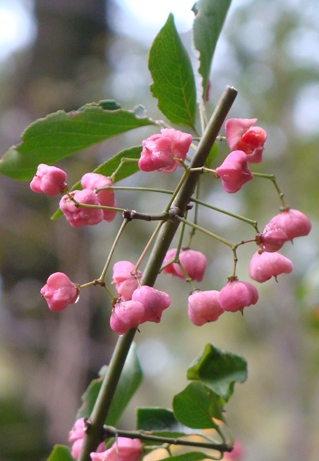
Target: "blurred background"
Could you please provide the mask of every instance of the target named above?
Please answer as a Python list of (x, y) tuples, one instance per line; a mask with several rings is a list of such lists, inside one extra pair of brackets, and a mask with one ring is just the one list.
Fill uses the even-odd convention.
[[(167, 275), (160, 276), (155, 288), (169, 291), (173, 305), (164, 313), (161, 324), (145, 324), (136, 338), (140, 360), (145, 373), (144, 382), (122, 419), (122, 428), (134, 429), (136, 406), (171, 406), (172, 397), (186, 386), (186, 368), (209, 341), (217, 347), (245, 356), (250, 376), (244, 385), (236, 384), (234, 395), (226, 407), (229, 424), (245, 449), (244, 461), (317, 461), (319, 457), (319, 270), (318, 241), (319, 61), (318, 1), (314, 0), (233, 0), (213, 62), (210, 113), (227, 83), (240, 91), (230, 115), (239, 118), (258, 118), (258, 124), (267, 129), (268, 137), (263, 164), (254, 166), (253, 171), (275, 173), (288, 204), (308, 215), (314, 225), (310, 236), (285, 245), (281, 252), (293, 261), (294, 273), (258, 286), (260, 299), (257, 305), (245, 309), (244, 316), (226, 313), (215, 323), (198, 328), (192, 325), (187, 316), (188, 286), (182, 280), (173, 280)], [(49, 219), (58, 205), (58, 199), (31, 193), (28, 183), (1, 177), (0, 214), (0, 461), (41, 461), (47, 459), (54, 443), (65, 444), (84, 390), (89, 382), (110, 358), (117, 336), (109, 327), (110, 303), (98, 286), (82, 291), (80, 301), (59, 314), (50, 311), (38, 292), (52, 272), (66, 272), (72, 281), (82, 284), (99, 276), (121, 219), (88, 229), (72, 228), (63, 218), (53, 222)], [(156, 2), (123, 0), (0, 0), (0, 151), (2, 156), (11, 145), (19, 143), (22, 131), (34, 120), (58, 109), (73, 110), (88, 102), (115, 98), (127, 110), (142, 102), (153, 118), (163, 118), (148, 90), (151, 78), (147, 68), (147, 55), (151, 42), (172, 11), (180, 32), (191, 28), (193, 1), (175, 0)], [(212, 204), (257, 220), (261, 229), (279, 210), (280, 204), (270, 180), (256, 179), (234, 195), (225, 194), (219, 183), (211, 185), (211, 179), (204, 178), (201, 196)], [(119, 136), (59, 163), (67, 172), (69, 186), (101, 162), (127, 147), (138, 144), (155, 131), (153, 127)], [(228, 248), (197, 234), (191, 247), (208, 255), (208, 268), (201, 289), (221, 289), (232, 270), (232, 253)], [(200, 224), (234, 242), (255, 237), (252, 228), (215, 212), (200, 212)], [(114, 259), (136, 261), (153, 229), (153, 224), (133, 222), (117, 250)], [(152, 212), (164, 209), (166, 199), (153, 194), (117, 193), (119, 206)], [(159, 184), (171, 189), (181, 173), (170, 175), (139, 173), (126, 181), (125, 185)], [(239, 252), (238, 275), (243, 280), (249, 280), (248, 265), (256, 247), (245, 245)], [(223, 143), (215, 167), (229, 153)]]

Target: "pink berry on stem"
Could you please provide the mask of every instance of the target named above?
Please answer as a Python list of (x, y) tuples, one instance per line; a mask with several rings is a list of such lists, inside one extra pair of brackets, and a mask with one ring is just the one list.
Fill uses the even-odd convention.
[(252, 279), (256, 281), (261, 283), (267, 281), (272, 277), (276, 277), (279, 275), (284, 273), (287, 274), (291, 273), (293, 269), (293, 265), (289, 259), (280, 254), (275, 252), (271, 253), (267, 252), (261, 252), (257, 251), (253, 256), (250, 263), (249, 270), (249, 274)]
[(132, 300), (137, 301), (143, 304), (145, 311), (140, 323), (143, 323), (147, 321), (158, 323), (160, 322), (163, 310), (169, 307), (171, 301), (169, 295), (166, 293), (145, 285), (135, 290), (132, 295)]
[[(162, 135), (171, 139), (171, 147), (172, 157), (185, 161), (188, 151), (192, 142), (192, 135), (173, 129), (162, 129), (161, 131)], [(174, 172), (177, 168), (182, 166), (178, 161), (174, 160), (173, 165), (168, 168), (162, 171), (168, 173)]]
[(177, 168), (183, 166), (173, 158), (177, 158), (184, 161), (192, 141), (192, 135), (173, 129), (162, 129), (160, 134), (156, 134), (151, 136), (145, 140), (142, 141), (143, 150), (142, 150), (140, 159), (138, 163), (140, 169), (145, 172), (150, 172), (155, 170), (167, 173), (173, 173)]
[(197, 326), (201, 326), (206, 323), (216, 321), (219, 317), (224, 311), (221, 307), (218, 300), (219, 292), (214, 290), (201, 292), (202, 291), (196, 291), (191, 294), (188, 299), (188, 313), (189, 317), (193, 324)]
[(47, 283), (40, 291), (41, 294), (46, 300), (50, 309), (53, 311), (60, 311), (66, 308), (70, 304), (74, 304), (77, 300), (79, 296), (79, 290), (78, 286), (74, 283), (70, 281), (66, 274), (59, 272), (53, 274), (48, 278)]
[[(69, 433), (68, 441), (73, 443), (72, 447), (71, 452), (72, 457), (76, 459), (79, 457), (81, 449), (83, 444), (83, 440), (85, 432), (85, 427), (84, 418), (80, 418), (82, 419), (77, 420)], [(97, 451), (99, 453), (104, 452), (106, 448), (104, 442), (103, 442), (98, 446)]]
[(58, 168), (53, 166), (49, 166), (45, 164), (40, 164), (37, 169), (36, 175), (35, 175), (30, 184), (30, 188), (35, 192), (39, 193), (43, 193), (49, 196), (55, 196), (63, 192), (66, 186), (65, 180), (66, 182), (67, 175), (64, 171)]
[(79, 418), (81, 419), (76, 420), (70, 432), (69, 431), (68, 441), (71, 442), (84, 437), (85, 431), (85, 427), (84, 418)]
[(116, 442), (114, 442), (111, 448), (102, 453), (93, 452), (90, 454), (92, 461), (139, 461), (143, 454), (142, 444), (139, 439), (131, 439), (122, 437), (118, 437)]
[(257, 289), (251, 283), (247, 282), (241, 282), (235, 279), (230, 279), (227, 283), (225, 287), (223, 287), (219, 294), (219, 301), (221, 308), (225, 311), (235, 312), (238, 311), (243, 311), (244, 307), (252, 305), (257, 303), (259, 295)]
[(262, 232), (256, 236), (256, 241), (259, 246), (265, 251), (270, 252), (275, 252), (279, 250), (288, 239), (288, 238), (282, 226), (275, 222), (270, 221), (265, 227)]
[(271, 219), (270, 223), (280, 225), (283, 229), (287, 236), (288, 240), (292, 240), (297, 237), (309, 235), (312, 226), (310, 221), (308, 217), (299, 211), (293, 209), (289, 209), (280, 212), (280, 213)]
[[(201, 282), (204, 276), (205, 271), (207, 264), (207, 258), (203, 253), (189, 249), (181, 249), (179, 255), (179, 259), (181, 264), (191, 280), (196, 280), (197, 282)], [(185, 275), (178, 263), (173, 263), (168, 266), (161, 272), (165, 273), (169, 273), (182, 279), (185, 279)], [(170, 262), (175, 258), (176, 253), (176, 249), (171, 249), (167, 252), (163, 262), (163, 267)]]
[(228, 119), (225, 125), (225, 129), (226, 139), (231, 150), (240, 150), (246, 152), (248, 163), (260, 163), (262, 160), (262, 156), (264, 148), (264, 145), (267, 139), (267, 132), (262, 128), (257, 126), (253, 127), (257, 120), (258, 119)]
[[(104, 219), (104, 215), (102, 210), (97, 208), (91, 208), (79, 207), (70, 199), (68, 195), (64, 195), (60, 201), (59, 205), (61, 210), (64, 214), (66, 218), (73, 227), (77, 227), (85, 225), (95, 225), (100, 223)], [(93, 191), (88, 189), (85, 189), (81, 191), (74, 191), (69, 194), (79, 203), (87, 205), (101, 206), (96, 196)]]
[(137, 271), (136, 277), (132, 274), (135, 268), (134, 264), (128, 261), (121, 261), (114, 264), (113, 269), (113, 278), (112, 283), (115, 283), (118, 294), (122, 299), (122, 300), (127, 301), (132, 299), (132, 293), (138, 288), (139, 284), (138, 280), (140, 280), (142, 276), (142, 272)]
[(143, 304), (137, 301), (129, 300), (131, 301), (124, 301), (120, 300), (114, 304), (110, 320), (110, 325), (113, 330), (120, 335), (127, 333), (131, 328), (137, 328), (140, 323), (144, 315), (145, 309)]
[(223, 188), (226, 192), (230, 193), (234, 193), (241, 189), (242, 186), (247, 182), (253, 179), (253, 176), (247, 164), (247, 156), (243, 151), (237, 150), (230, 153), (226, 158), (221, 166), (216, 169), (216, 173), (220, 176)]
[[(94, 191), (94, 189), (100, 189), (106, 187), (110, 187), (114, 185), (111, 179), (103, 175), (95, 173), (87, 173), (82, 177), (81, 182), (83, 189), (88, 189)], [(117, 203), (114, 194), (114, 190), (110, 189), (111, 190), (103, 190), (97, 193), (96, 195), (99, 202), (101, 206), (117, 207)], [(108, 222), (112, 222), (115, 217), (117, 212), (113, 210), (103, 210), (104, 219)]]

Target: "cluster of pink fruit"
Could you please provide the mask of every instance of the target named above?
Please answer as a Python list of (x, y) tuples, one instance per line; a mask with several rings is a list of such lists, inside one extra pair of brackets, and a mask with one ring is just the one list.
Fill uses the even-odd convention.
[[(148, 286), (141, 286), (140, 280), (142, 275), (129, 261), (120, 261), (113, 266), (113, 281), (116, 285), (118, 296), (115, 300), (110, 321), (112, 329), (121, 335), (147, 321), (159, 323), (162, 313), (170, 304), (169, 295)], [(286, 207), (270, 221), (255, 239), (260, 248), (251, 259), (249, 270), (250, 277), (257, 282), (263, 282), (284, 273), (289, 274), (293, 268), (291, 261), (277, 252), (285, 242), (309, 234), (311, 227), (309, 219), (299, 211)], [(232, 151), (220, 167), (216, 169), (216, 173), (221, 179), (224, 189), (230, 193), (236, 192), (253, 177), (247, 163), (257, 163), (261, 161), (267, 134), (263, 128), (253, 126), (258, 119), (231, 119), (226, 122), (225, 130), (227, 142)], [(63, 196), (60, 202), (61, 209), (72, 226), (93, 225), (105, 220), (110, 222), (115, 218), (116, 209), (101, 209), (101, 207), (117, 207), (112, 189), (96, 190), (112, 186), (111, 179), (99, 174), (88, 173), (81, 179), (82, 191), (74, 191)], [(225, 311), (243, 311), (244, 307), (254, 304), (258, 301), (258, 291), (250, 282), (240, 282), (234, 274), (220, 292), (214, 290), (203, 292), (196, 289), (188, 298), (188, 314), (194, 324), (200, 326), (207, 322), (215, 321)], [(162, 129), (160, 134), (154, 135), (144, 141), (139, 166), (142, 171), (158, 171), (171, 173), (184, 162), (193, 136), (173, 129)], [(176, 260), (176, 249), (169, 250), (163, 262), (163, 273), (169, 273), (180, 278), (200, 282), (203, 278), (207, 263), (206, 257), (202, 253), (188, 249), (181, 249)], [(51, 310), (59, 311), (76, 302), (79, 296), (80, 286), (73, 283), (64, 273), (55, 273), (50, 276), (41, 291), (42, 296), (46, 299)], [(66, 173), (57, 168), (41, 164), (31, 184), (31, 189), (51, 196), (67, 192)], [(77, 203), (89, 205), (88, 207), (79, 207)]]
[[(139, 439), (131, 439), (124, 437), (118, 437), (116, 442), (107, 450), (104, 441), (98, 446), (97, 451), (90, 454), (92, 461), (138, 461), (143, 454), (142, 444)], [(76, 421), (72, 429), (69, 433), (68, 441), (73, 443), (71, 453), (73, 458), (78, 459), (82, 445), (85, 431), (85, 426), (84, 417)]]
[[(116, 210), (108, 209), (102, 209), (99, 207), (116, 207), (117, 205), (113, 190), (102, 190), (95, 194), (93, 190), (113, 186), (111, 179), (100, 174), (92, 173), (88, 173), (83, 176), (81, 180), (82, 190), (76, 190), (64, 195), (60, 201), (60, 208), (69, 222), (73, 227), (77, 227), (85, 225), (96, 225), (103, 221), (112, 222), (116, 215)], [(50, 196), (54, 196), (67, 191), (66, 178), (66, 173), (61, 169), (43, 164), (39, 164), (38, 168), (35, 176), (31, 182), (30, 187), (34, 192), (43, 193)], [(78, 207), (76, 202), (85, 205), (90, 205), (90, 207)], [(93, 209), (92, 205), (98, 207)], [(69, 197), (73, 197), (74, 201)]]

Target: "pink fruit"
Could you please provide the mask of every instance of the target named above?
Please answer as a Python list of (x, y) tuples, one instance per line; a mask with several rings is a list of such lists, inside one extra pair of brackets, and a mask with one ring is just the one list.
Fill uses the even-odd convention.
[(297, 237), (309, 235), (312, 226), (310, 220), (304, 214), (297, 210), (290, 209), (281, 212), (277, 215), (271, 219), (270, 223), (278, 225), (282, 227), (287, 236), (288, 240), (292, 240)]
[(275, 222), (270, 221), (265, 227), (261, 234), (257, 234), (256, 238), (257, 243), (264, 251), (271, 252), (275, 252), (279, 250), (288, 239), (286, 234), (282, 226)]
[(59, 272), (53, 274), (48, 278), (47, 283), (40, 291), (41, 294), (46, 300), (50, 309), (53, 311), (60, 311), (66, 308), (69, 304), (73, 304), (77, 301), (79, 294), (79, 290), (78, 286), (74, 283), (70, 281), (66, 274)]
[(66, 182), (67, 174), (62, 170), (53, 166), (49, 166), (45, 164), (40, 164), (37, 169), (36, 175), (35, 175), (30, 184), (30, 188), (35, 192), (39, 193), (43, 193), (49, 196), (54, 196), (62, 193), (66, 186)]
[(171, 301), (169, 295), (166, 293), (145, 285), (135, 290), (132, 295), (132, 300), (137, 301), (143, 304), (145, 311), (140, 323), (143, 323), (147, 321), (158, 323), (160, 322), (163, 310), (169, 307)]
[[(96, 173), (87, 173), (82, 177), (81, 182), (83, 189), (88, 189), (94, 191), (94, 189), (101, 189), (101, 188), (113, 186), (113, 183), (110, 178)], [(98, 201), (102, 206), (117, 207), (117, 203), (114, 194), (114, 190), (102, 190), (96, 194)], [(103, 210), (104, 219), (108, 222), (112, 222), (115, 217), (117, 212), (113, 210)]]
[(267, 133), (262, 127), (253, 127), (254, 123), (256, 123), (257, 119), (229, 119), (225, 125), (225, 129), (226, 139), (231, 150), (240, 150), (246, 152), (248, 163), (260, 163), (262, 160), (262, 156), (264, 148), (264, 145), (267, 139)]
[(137, 328), (138, 324), (140, 324), (142, 319), (144, 315), (145, 309), (143, 304), (139, 302), (131, 300), (129, 301), (122, 301), (120, 300), (114, 304), (110, 320), (110, 325), (113, 330), (120, 335), (127, 333), (131, 328)]
[(216, 169), (217, 174), (221, 177), (222, 185), (226, 192), (230, 193), (234, 193), (241, 189), (242, 186), (247, 182), (253, 179), (253, 176), (247, 164), (247, 155), (243, 151), (237, 150), (230, 153), (226, 158), (221, 166)]
[(141, 157), (138, 163), (139, 167), (142, 171), (148, 172), (157, 170), (167, 173), (173, 173), (177, 168), (182, 166), (178, 161), (174, 160), (175, 157), (184, 161), (192, 141), (192, 135), (173, 129), (162, 129), (160, 134), (156, 134), (151, 136), (142, 142), (143, 149), (141, 153)]
[(257, 289), (251, 283), (247, 282), (241, 282), (237, 280), (229, 280), (224, 288), (223, 287), (219, 294), (219, 301), (221, 308), (225, 311), (229, 311), (234, 312), (239, 311), (243, 311), (244, 307), (257, 303), (259, 295)]
[[(182, 249), (179, 254), (179, 258), (180, 262), (191, 280), (196, 280), (197, 282), (201, 282), (204, 276), (205, 271), (207, 264), (207, 258), (203, 253), (189, 249)], [(163, 273), (169, 273), (182, 279), (185, 279), (185, 275), (178, 263), (172, 263), (163, 270)], [(176, 249), (170, 249), (167, 253), (163, 261), (163, 266), (164, 266), (174, 259), (176, 254)]]
[(291, 273), (293, 269), (293, 265), (289, 259), (280, 254), (275, 252), (271, 253), (267, 252), (256, 252), (253, 256), (250, 263), (249, 270), (249, 274), (252, 279), (261, 283), (267, 281), (272, 277), (276, 277), (281, 274), (285, 273), (286, 274)]
[(142, 444), (139, 439), (130, 439), (122, 437), (118, 437), (116, 442), (114, 442), (111, 448), (102, 453), (98, 453), (94, 452), (90, 454), (92, 461), (138, 461), (143, 454)]
[(136, 277), (133, 274), (135, 267), (131, 262), (127, 261), (121, 261), (114, 264), (113, 269), (113, 279), (112, 283), (116, 283), (116, 290), (118, 291), (118, 295), (125, 301), (131, 300), (133, 292), (138, 288), (139, 284), (138, 280), (141, 280), (142, 273), (138, 270)]
[(214, 290), (201, 292), (202, 291), (196, 291), (191, 294), (188, 299), (188, 313), (189, 317), (193, 324), (197, 326), (201, 326), (206, 323), (216, 321), (219, 317), (224, 311), (221, 307), (218, 300), (219, 292)]
[[(69, 195), (64, 195), (60, 201), (59, 205), (61, 210), (64, 214), (66, 218), (73, 227), (77, 227), (85, 225), (95, 225), (99, 223), (103, 220), (104, 216), (102, 209), (93, 208), (89, 208), (77, 207), (73, 201), (67, 196)], [(87, 205), (101, 206), (96, 196), (93, 191), (88, 189), (85, 189), (81, 191), (75, 191), (71, 192), (72, 197), (79, 203)]]
[(85, 427), (84, 418), (77, 419), (74, 425), (69, 433), (68, 441), (71, 442), (84, 437), (85, 431)]
[[(68, 441), (73, 443), (71, 451), (71, 454), (73, 458), (78, 459), (83, 444), (83, 440), (85, 432), (85, 427), (84, 418), (80, 418), (82, 419), (77, 420), (74, 425), (72, 429), (69, 433)], [(100, 453), (105, 451), (106, 447), (104, 442), (103, 442), (97, 447), (97, 452)]]

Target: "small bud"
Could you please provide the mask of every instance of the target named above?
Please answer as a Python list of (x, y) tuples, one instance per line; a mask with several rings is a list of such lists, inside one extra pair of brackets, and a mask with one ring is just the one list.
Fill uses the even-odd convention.
[(289, 259), (280, 254), (275, 252), (271, 253), (267, 252), (256, 252), (253, 256), (250, 263), (249, 270), (249, 274), (252, 279), (256, 281), (261, 283), (267, 281), (272, 277), (276, 277), (279, 275), (284, 273), (287, 274), (291, 273), (293, 269), (293, 265)]
[[(88, 189), (94, 191), (94, 189), (101, 189), (101, 188), (113, 186), (113, 183), (110, 178), (96, 173), (87, 173), (82, 177), (81, 182), (83, 189)], [(117, 207), (117, 203), (114, 194), (114, 190), (110, 189), (101, 191), (96, 194), (99, 204), (103, 206)], [(116, 216), (117, 212), (113, 210), (103, 210), (104, 219), (108, 222), (112, 222)]]
[(163, 310), (169, 307), (171, 301), (169, 295), (166, 293), (145, 285), (135, 290), (132, 295), (132, 300), (137, 301), (143, 304), (145, 311), (140, 323), (143, 323), (147, 321), (158, 323), (160, 322)]
[(288, 239), (286, 234), (282, 226), (275, 222), (269, 222), (265, 227), (261, 234), (257, 234), (257, 243), (264, 251), (271, 252), (275, 252), (279, 250)]
[[(205, 271), (207, 264), (207, 258), (203, 253), (189, 249), (184, 250), (182, 249), (179, 254), (179, 259), (181, 264), (191, 280), (196, 280), (197, 282), (201, 282), (204, 276)], [(163, 270), (163, 273), (169, 273), (182, 279), (185, 279), (185, 275), (178, 263), (172, 263)], [(167, 253), (163, 261), (163, 266), (164, 266), (174, 259), (176, 254), (176, 249), (170, 249)]]
[(216, 321), (219, 317), (224, 311), (221, 307), (218, 300), (219, 292), (214, 290), (201, 292), (202, 291), (196, 291), (189, 296), (188, 301), (188, 313), (189, 317), (193, 324), (197, 326), (201, 326), (206, 323)]
[(53, 166), (49, 166), (45, 164), (40, 164), (37, 169), (36, 175), (35, 175), (30, 184), (30, 188), (35, 192), (39, 193), (43, 193), (49, 196), (55, 196), (63, 192), (66, 186), (66, 182), (67, 174), (62, 170)]
[(219, 297), (219, 301), (221, 308), (225, 311), (229, 311), (234, 312), (239, 311), (243, 311), (244, 307), (252, 305), (257, 303), (259, 295), (257, 289), (251, 283), (247, 282), (241, 282), (237, 280), (229, 280), (226, 285), (220, 292)]
[(118, 294), (122, 299), (122, 300), (127, 301), (132, 299), (132, 293), (138, 288), (139, 284), (138, 280), (142, 278), (142, 273), (139, 271), (137, 271), (137, 275), (136, 277), (132, 274), (135, 268), (134, 264), (128, 261), (121, 261), (114, 264), (113, 269), (113, 279), (112, 283), (115, 283)]
[(178, 161), (174, 160), (175, 157), (184, 161), (192, 141), (192, 135), (173, 129), (162, 129), (160, 134), (153, 135), (142, 142), (143, 149), (141, 153), (141, 157), (138, 163), (139, 167), (142, 171), (149, 172), (157, 170), (167, 173), (173, 173), (177, 168), (182, 166)]
[(225, 129), (226, 139), (231, 150), (240, 150), (245, 152), (247, 156), (247, 161), (250, 163), (260, 163), (262, 160), (262, 156), (264, 148), (264, 145), (267, 139), (267, 133), (262, 127), (253, 127), (254, 123), (256, 123), (257, 119), (228, 119), (225, 125)]
[(139, 439), (130, 439), (122, 437), (118, 437), (116, 442), (114, 442), (111, 448), (102, 453), (93, 452), (90, 454), (92, 461), (139, 461), (143, 454), (142, 444)]
[(253, 176), (247, 164), (247, 155), (243, 151), (237, 150), (230, 153), (226, 158), (221, 166), (216, 169), (217, 174), (221, 177), (222, 185), (226, 192), (230, 193), (234, 193), (241, 189), (242, 186), (247, 182), (253, 179)]
[(60, 311), (66, 308), (69, 304), (73, 304), (77, 301), (79, 294), (79, 289), (76, 284), (70, 281), (66, 274), (59, 272), (53, 274), (48, 278), (47, 283), (40, 291), (41, 294), (46, 300), (50, 309), (53, 311)]
[(312, 226), (310, 220), (304, 214), (297, 210), (289, 209), (290, 210), (283, 211), (271, 219), (270, 223), (280, 225), (284, 230), (287, 236), (288, 240), (292, 240), (297, 237), (309, 235)]
[(113, 330), (120, 335), (127, 333), (131, 328), (137, 328), (140, 323), (144, 315), (145, 309), (142, 303), (135, 301), (122, 301), (120, 300), (114, 304), (110, 320), (110, 325)]
[[(93, 208), (89, 208), (77, 207), (73, 201), (67, 196), (69, 195), (64, 195), (60, 201), (59, 205), (61, 210), (64, 214), (66, 218), (73, 227), (77, 227), (85, 225), (94, 225), (99, 224), (103, 220), (104, 216), (102, 209)], [(90, 189), (85, 189), (81, 191), (75, 191), (71, 192), (72, 197), (79, 203), (89, 205), (101, 206), (96, 196)]]

